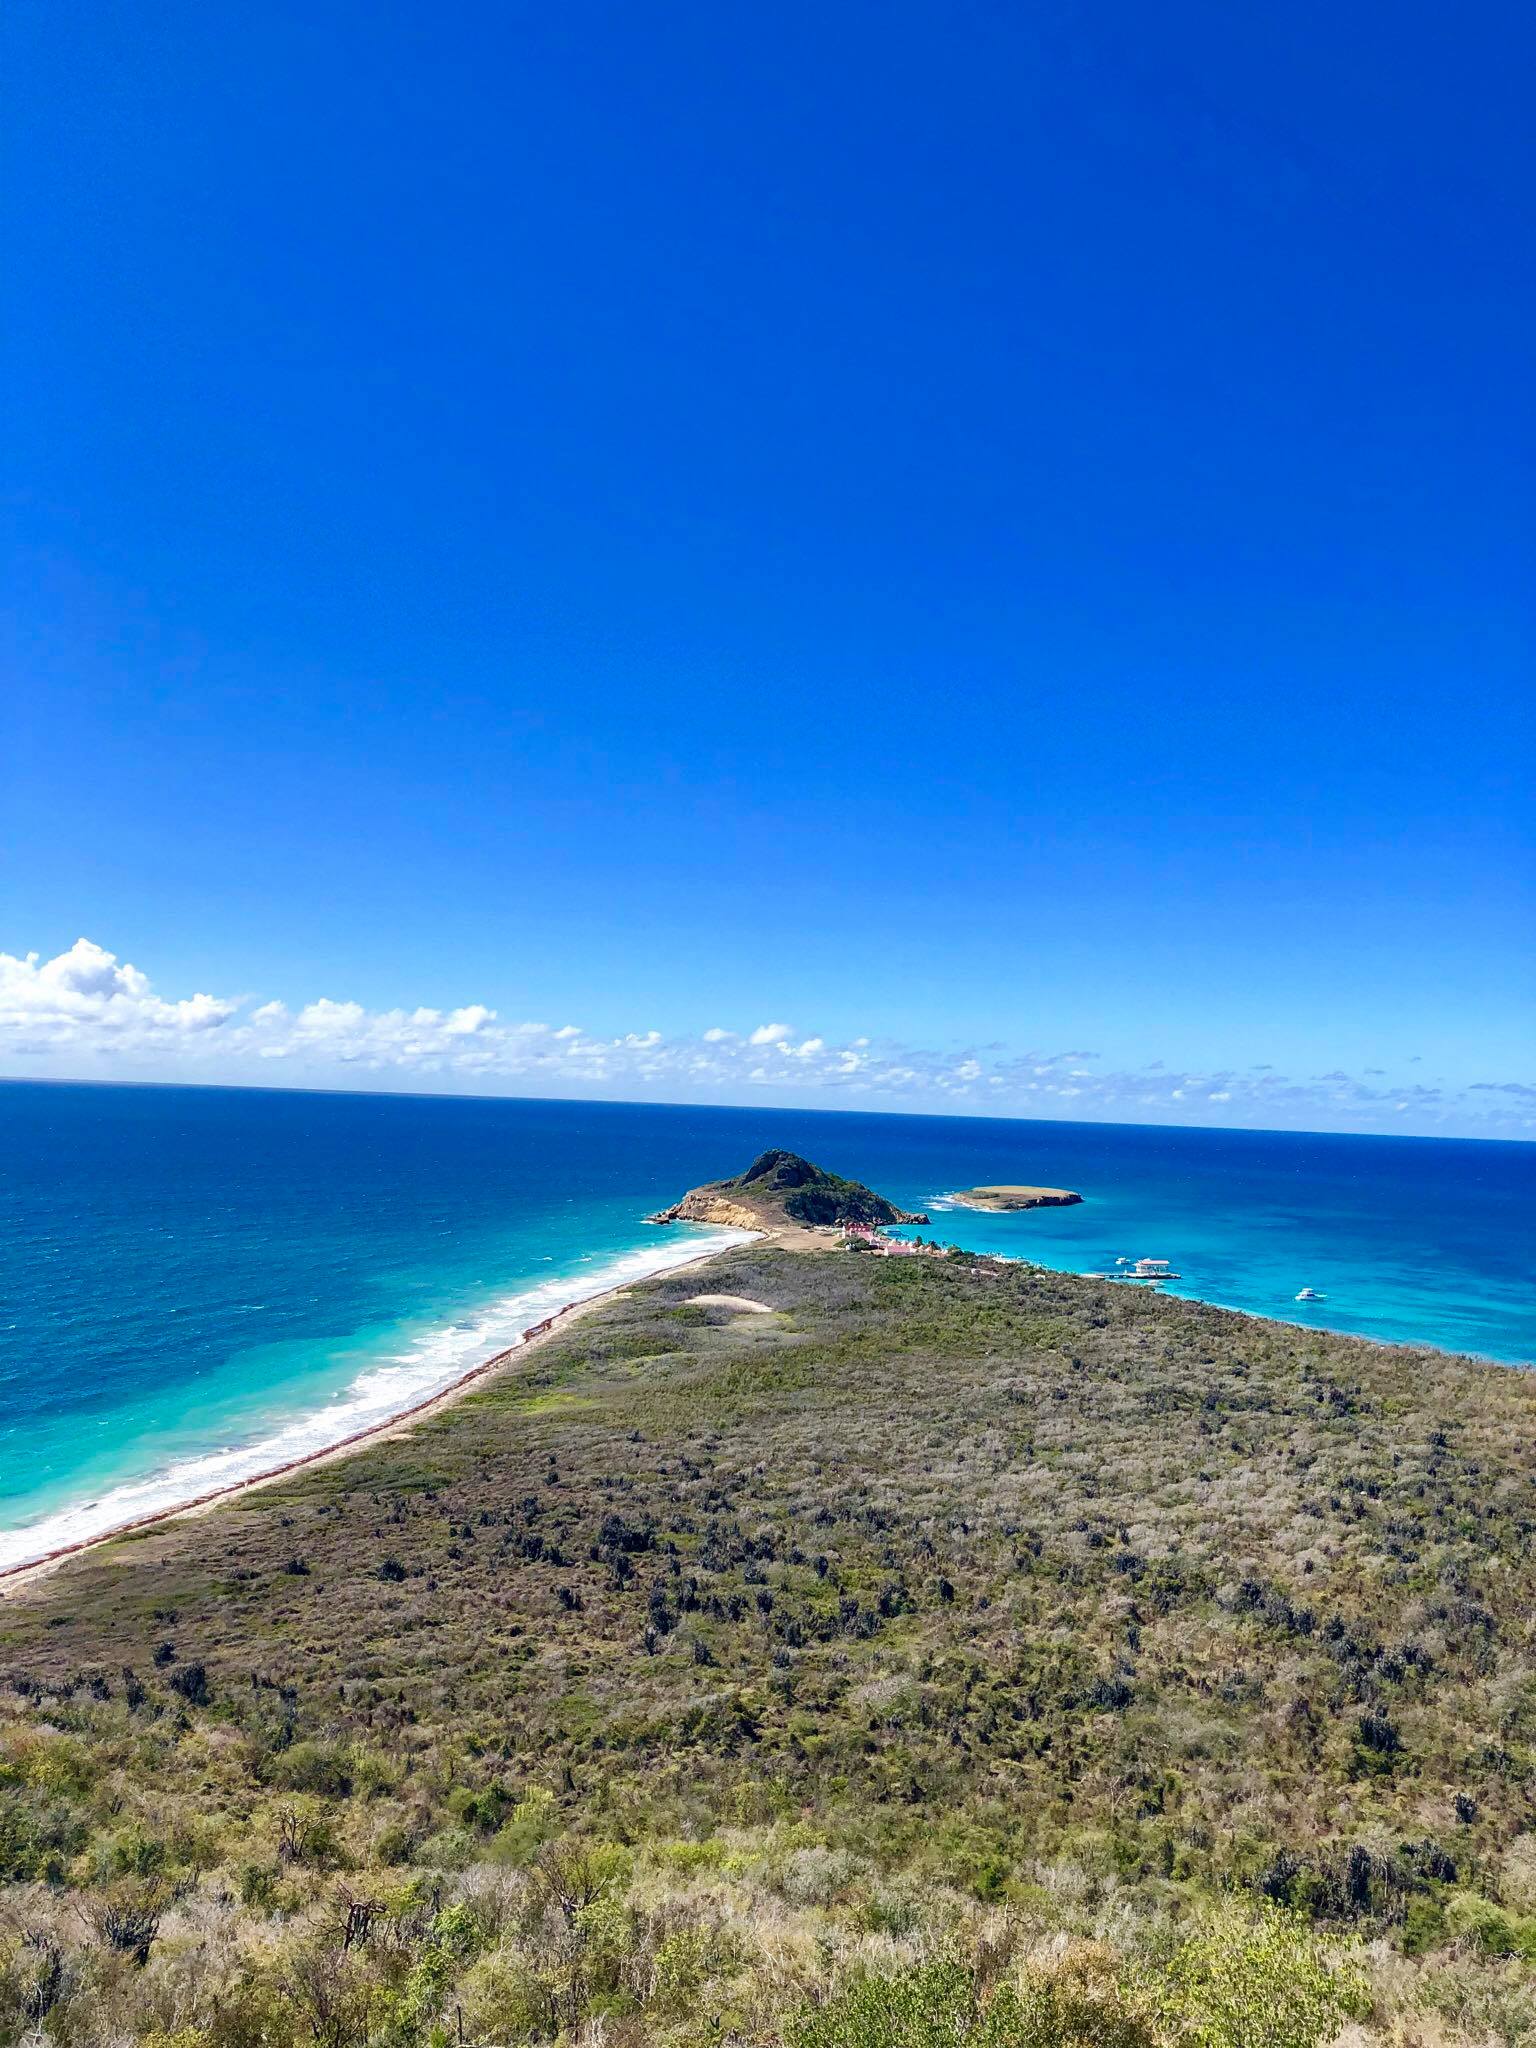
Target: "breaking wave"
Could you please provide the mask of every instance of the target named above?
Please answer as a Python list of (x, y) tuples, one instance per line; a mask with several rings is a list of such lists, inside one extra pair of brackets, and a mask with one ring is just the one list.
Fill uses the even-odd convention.
[(588, 1269), (585, 1257), (580, 1275), (564, 1274), (500, 1297), (463, 1318), (415, 1333), (396, 1352), (377, 1358), (323, 1406), (296, 1415), (245, 1443), (230, 1444), (176, 1460), (149, 1476), (126, 1480), (91, 1500), (70, 1504), (19, 1527), (0, 1530), (0, 1572), (20, 1567), (311, 1458), (385, 1424), (450, 1387), (487, 1360), (521, 1342), (525, 1331), (560, 1309), (684, 1265), (752, 1237), (752, 1232), (722, 1229), (635, 1250)]

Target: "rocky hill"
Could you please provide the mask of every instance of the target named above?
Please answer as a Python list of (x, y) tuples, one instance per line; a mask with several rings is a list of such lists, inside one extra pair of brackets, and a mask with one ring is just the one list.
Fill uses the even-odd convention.
[(862, 1184), (830, 1173), (788, 1150), (776, 1149), (763, 1152), (742, 1175), (694, 1188), (680, 1201), (649, 1219), (659, 1224), (684, 1221), (719, 1224), (755, 1230), (781, 1229), (788, 1224), (810, 1227), (856, 1222), (875, 1225), (928, 1223), (927, 1215), (905, 1211)]

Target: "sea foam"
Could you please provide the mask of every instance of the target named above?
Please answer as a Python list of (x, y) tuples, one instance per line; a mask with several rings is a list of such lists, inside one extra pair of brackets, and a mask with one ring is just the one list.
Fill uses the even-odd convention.
[(18, 1568), (315, 1456), (385, 1424), (449, 1388), (481, 1364), (520, 1343), (526, 1331), (564, 1307), (696, 1261), (752, 1237), (752, 1232), (723, 1229), (634, 1250), (577, 1276), (566, 1273), (496, 1299), (465, 1318), (417, 1332), (399, 1351), (376, 1360), (322, 1408), (301, 1413), (249, 1441), (177, 1460), (149, 1476), (123, 1482), (90, 1501), (61, 1508), (20, 1527), (0, 1530), (0, 1572)]

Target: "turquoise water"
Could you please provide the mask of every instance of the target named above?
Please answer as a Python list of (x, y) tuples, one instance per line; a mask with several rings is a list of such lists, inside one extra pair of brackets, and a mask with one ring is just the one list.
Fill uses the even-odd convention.
[[(1536, 1359), (1536, 1300), (1530, 1277), (1536, 1148), (1513, 1145), (814, 1113), (225, 1090), (0, 1084), (0, 1568), (332, 1443), (448, 1385), (556, 1306), (725, 1240), (728, 1232), (654, 1230), (642, 1218), (695, 1182), (737, 1171), (766, 1144), (788, 1145), (930, 1213), (941, 1238), (1073, 1270), (1105, 1268), (1118, 1256), (1167, 1256), (1184, 1277), (1172, 1289), (1261, 1314), (1519, 1362)], [(1080, 1207), (1000, 1218), (943, 1206), (949, 1190), (988, 1181), (1065, 1184), (1088, 1197)], [(1327, 1294), (1316, 1307), (1293, 1301), (1302, 1285)]]

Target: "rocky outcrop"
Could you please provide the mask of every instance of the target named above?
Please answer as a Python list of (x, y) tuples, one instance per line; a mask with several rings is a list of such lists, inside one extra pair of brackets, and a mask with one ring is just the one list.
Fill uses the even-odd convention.
[(751, 1230), (760, 1230), (765, 1226), (758, 1213), (742, 1204), (713, 1193), (706, 1186), (691, 1191), (679, 1202), (647, 1219), (656, 1224), (686, 1221), (719, 1225)]
[(1037, 1208), (1078, 1204), (1084, 1199), (1079, 1193), (1062, 1189), (1017, 1185), (982, 1186), (952, 1193), (945, 1198), (961, 1206), (987, 1212), (1002, 1213), (1028, 1210)]
[(790, 1151), (774, 1150), (763, 1153), (743, 1175), (695, 1188), (680, 1201), (649, 1219), (659, 1225), (681, 1220), (763, 1231), (789, 1226), (816, 1227), (858, 1222), (873, 1225), (928, 1223), (926, 1214), (906, 1212), (862, 1184), (829, 1173)]

